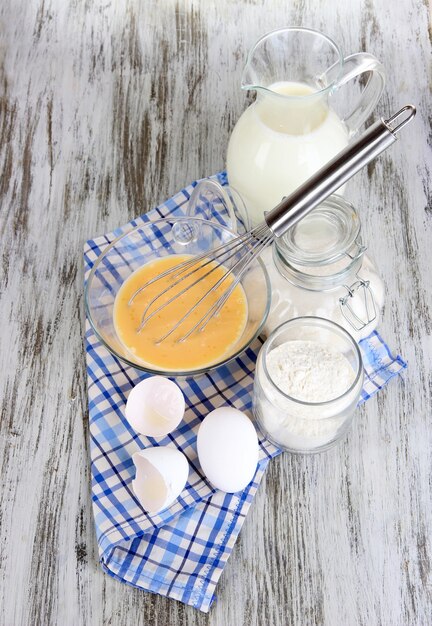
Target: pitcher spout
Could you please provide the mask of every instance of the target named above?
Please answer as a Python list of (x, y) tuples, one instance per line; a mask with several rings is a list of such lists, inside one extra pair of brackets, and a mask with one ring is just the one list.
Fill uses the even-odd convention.
[[(259, 39), (249, 52), (241, 77), (241, 89), (246, 90), (253, 90), (265, 95), (269, 92), (278, 96), (293, 97), (322, 97), (332, 90), (336, 85), (343, 65), (343, 58), (339, 47), (331, 40), (313, 29), (293, 28), (285, 28), (268, 33)], [(280, 89), (274, 89), (274, 86), (283, 83), (298, 83), (299, 71), (302, 76), (302, 86), (307, 87), (297, 93), (281, 93)], [(325, 37), (326, 46), (317, 61), (313, 53), (315, 39)]]

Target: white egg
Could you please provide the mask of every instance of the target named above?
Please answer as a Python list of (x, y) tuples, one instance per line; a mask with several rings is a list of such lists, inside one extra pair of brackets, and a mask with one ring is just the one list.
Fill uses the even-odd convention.
[(131, 391), (128, 397), (125, 410), (125, 415), (132, 428), (137, 432), (145, 436), (160, 437), (167, 435), (175, 429), (183, 418), (185, 410), (185, 401), (181, 389), (172, 381), (161, 376), (152, 376), (138, 383)]
[(155, 514), (167, 508), (176, 500), (183, 490), (187, 482), (189, 470), (189, 464), (184, 454), (178, 450), (167, 446), (156, 446), (136, 452), (132, 457), (136, 470), (135, 478), (132, 482), (133, 491), (143, 507), (148, 513)]
[(203, 471), (214, 487), (228, 493), (233, 493), (244, 489), (251, 481), (255, 473), (258, 461), (258, 438), (254, 427), (248, 416), (236, 409), (228, 407), (221, 407), (210, 412), (200, 425), (197, 438), (197, 448), (199, 460)]

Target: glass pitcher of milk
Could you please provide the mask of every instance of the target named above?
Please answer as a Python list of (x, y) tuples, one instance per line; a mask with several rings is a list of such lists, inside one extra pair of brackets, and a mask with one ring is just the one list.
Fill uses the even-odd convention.
[[(288, 28), (272, 32), (262, 37), (249, 53), (242, 77), (241, 89), (257, 91), (257, 99), (240, 117), (230, 137), (227, 155), (227, 169), (229, 184), (243, 197), (251, 222), (255, 225), (263, 220), (264, 212), (270, 210), (345, 147), (376, 105), (384, 88), (385, 79), (383, 67), (374, 56), (364, 53), (353, 54), (344, 58), (339, 48), (331, 39), (315, 30), (300, 28)], [(348, 82), (364, 73), (368, 76), (354, 109), (345, 117), (339, 116), (331, 107), (332, 96)]]

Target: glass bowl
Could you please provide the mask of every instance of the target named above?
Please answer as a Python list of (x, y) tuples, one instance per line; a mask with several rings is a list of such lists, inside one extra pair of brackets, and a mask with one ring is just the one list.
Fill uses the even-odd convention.
[[(227, 228), (215, 222), (191, 217), (173, 217), (146, 222), (121, 235), (104, 250), (93, 266), (85, 287), (85, 303), (87, 316), (96, 335), (111, 353), (127, 364), (145, 372), (175, 377), (182, 376), (193, 376), (204, 373), (228, 362), (243, 352), (260, 333), (268, 315), (271, 297), (269, 278), (263, 264), (259, 258), (254, 259), (240, 281), (247, 299), (248, 311), (246, 326), (239, 340), (217, 361), (197, 369), (168, 371), (133, 360), (133, 356), (118, 339), (113, 322), (113, 312), (116, 295), (124, 282), (132, 273), (143, 265), (158, 258), (174, 254), (189, 254), (194, 255), (209, 251), (224, 243), (228, 243), (237, 236)], [(229, 265), (233, 266), (240, 256), (233, 258)]]

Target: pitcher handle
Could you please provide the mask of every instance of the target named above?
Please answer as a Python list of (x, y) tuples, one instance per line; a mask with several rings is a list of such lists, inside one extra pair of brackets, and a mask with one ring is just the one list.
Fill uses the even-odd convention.
[[(351, 80), (365, 73), (370, 73), (367, 82), (353, 111), (346, 117), (343, 120), (348, 128), (350, 135), (353, 135), (366, 120), (376, 105), (383, 91), (385, 84), (385, 74), (383, 65), (373, 55), (366, 53), (356, 53), (346, 57), (343, 64), (342, 75), (337, 75), (337, 83), (334, 92), (338, 91), (341, 87)], [(340, 65), (335, 63), (325, 74), (325, 81), (331, 82), (331, 75), (339, 72)]]

